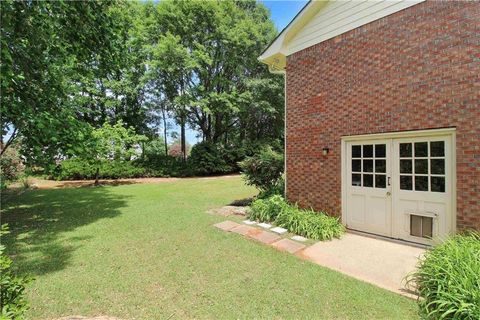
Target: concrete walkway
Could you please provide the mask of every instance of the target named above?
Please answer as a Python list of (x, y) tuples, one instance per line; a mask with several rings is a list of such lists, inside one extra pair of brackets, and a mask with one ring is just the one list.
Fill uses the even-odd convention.
[(214, 225), (225, 231), (236, 233), (258, 241), (282, 251), (291, 253), (320, 265), (340, 272), (391, 291), (413, 298), (417, 297), (414, 292), (405, 286), (405, 277), (410, 273), (415, 270), (418, 258), (424, 254), (425, 249), (411, 245), (352, 233), (346, 233), (339, 239), (317, 242), (310, 246), (305, 245), (257, 227), (241, 224), (228, 220)]
[(347, 233), (340, 239), (335, 239), (331, 241), (318, 242), (311, 246), (304, 249), (300, 254), (304, 258), (331, 269), (344, 273), (353, 277), (373, 284), (388, 290), (409, 296), (413, 293), (405, 288), (405, 278), (410, 272), (414, 271), (419, 257), (425, 252), (425, 249), (419, 248), (414, 246), (356, 234)]

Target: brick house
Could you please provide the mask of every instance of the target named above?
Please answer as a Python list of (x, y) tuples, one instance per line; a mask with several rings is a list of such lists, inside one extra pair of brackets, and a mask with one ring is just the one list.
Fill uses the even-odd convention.
[(429, 244), (430, 238), (469, 228), (480, 229), (480, 2), (426, 1), (310, 1), (261, 55), (258, 59), (268, 65), (271, 72), (284, 74), (286, 83), (286, 196), (291, 201), (339, 216), (348, 228), (407, 241)]

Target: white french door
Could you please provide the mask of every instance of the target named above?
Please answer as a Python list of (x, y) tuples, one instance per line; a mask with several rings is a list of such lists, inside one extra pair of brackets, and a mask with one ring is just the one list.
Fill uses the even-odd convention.
[(452, 135), (427, 135), (414, 137), (394, 137), (386, 139), (381, 138), (345, 141), (344, 150), (345, 160), (343, 172), (344, 220), (348, 228), (394, 238), (431, 245), (431, 239), (453, 231), (453, 208), (452, 204), (454, 200), (453, 171), (454, 152), (453, 148)]
[(350, 228), (387, 236), (391, 236), (392, 232), (391, 228), (392, 222), (391, 207), (391, 178), (390, 174), (391, 168), (391, 140), (377, 140), (373, 141), (358, 141), (347, 143), (348, 170), (347, 225)]

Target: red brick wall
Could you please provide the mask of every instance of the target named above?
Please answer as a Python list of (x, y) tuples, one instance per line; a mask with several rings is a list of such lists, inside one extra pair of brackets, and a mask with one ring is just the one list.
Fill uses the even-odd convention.
[[(425, 2), (401, 11), (291, 55), (287, 60), (287, 196), (290, 201), (339, 215), (341, 211), (341, 136), (456, 126), (457, 180), (457, 227), (461, 229), (471, 227), (480, 229), (480, 2)], [(326, 146), (332, 149), (327, 157), (322, 156), (322, 149)]]

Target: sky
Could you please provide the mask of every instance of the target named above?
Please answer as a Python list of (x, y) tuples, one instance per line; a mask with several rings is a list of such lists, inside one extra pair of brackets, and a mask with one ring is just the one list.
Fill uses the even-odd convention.
[[(286, 26), (305, 5), (309, 0), (261, 0), (260, 2), (264, 4), (271, 12), (271, 17), (279, 33)], [(188, 143), (192, 145), (199, 141), (202, 138), (197, 138), (198, 132), (187, 128), (186, 133), (186, 138)]]
[(271, 17), (276, 26), (279, 33), (293, 18), (305, 5), (309, 1), (305, 0), (263, 0), (262, 3), (269, 9), (271, 13)]

